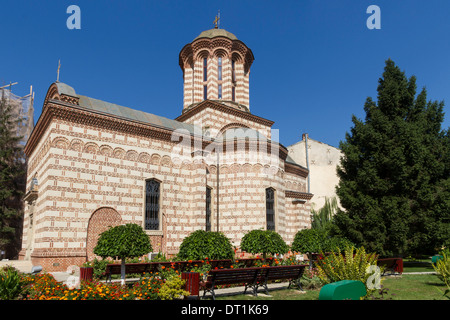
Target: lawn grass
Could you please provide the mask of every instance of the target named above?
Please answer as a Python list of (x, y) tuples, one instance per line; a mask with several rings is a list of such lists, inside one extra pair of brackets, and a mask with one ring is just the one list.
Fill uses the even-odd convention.
[(449, 300), (443, 294), (446, 288), (443, 282), (434, 274), (427, 274), (421, 275), (417, 274), (415, 275), (403, 275), (400, 277), (385, 277), (382, 281), (382, 285), (390, 290), (388, 296), (392, 298), (392, 300)]
[(417, 260), (412, 261), (404, 260), (403, 263), (403, 270), (405, 273), (412, 272), (433, 272), (435, 271), (430, 260), (421, 260), (417, 261)]
[[(415, 275), (387, 276), (382, 278), (382, 284), (383, 288), (388, 289), (384, 299), (401, 300), (450, 300), (442, 295), (447, 287), (438, 278), (435, 274), (413, 274)], [(269, 291), (269, 296), (260, 293), (255, 297), (249, 294), (243, 295), (217, 296), (217, 300), (303, 300), (318, 300), (320, 289), (314, 290), (305, 290), (305, 293), (295, 289), (283, 289), (277, 290)], [(377, 293), (375, 297), (380, 297)]]

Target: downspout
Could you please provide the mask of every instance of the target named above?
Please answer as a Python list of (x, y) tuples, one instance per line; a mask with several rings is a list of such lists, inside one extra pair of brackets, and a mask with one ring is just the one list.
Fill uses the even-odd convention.
[(220, 162), (219, 154), (218, 150), (216, 150), (217, 154), (217, 160), (216, 179), (216, 196), (217, 198), (216, 202), (217, 210), (216, 208), (217, 220), (217, 232), (219, 232), (219, 179), (220, 175), (219, 168), (220, 165), (219, 160)]
[(308, 171), (307, 188), (307, 192), (310, 193), (310, 172), (309, 163), (308, 146), (308, 134), (306, 133), (307, 134), (303, 134), (303, 136), (305, 140), (305, 145), (306, 163)]

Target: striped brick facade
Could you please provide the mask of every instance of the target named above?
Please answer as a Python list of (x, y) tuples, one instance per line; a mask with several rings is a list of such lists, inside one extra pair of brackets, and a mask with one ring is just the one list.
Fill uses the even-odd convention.
[[(54, 84), (49, 88), (39, 120), (25, 148), (28, 159), (28, 187), (35, 177), (39, 184), (27, 189), (21, 257), (43, 266), (46, 271), (64, 271), (71, 265), (79, 265), (94, 257), (93, 251), (99, 234), (109, 227), (130, 222), (145, 226), (145, 184), (148, 179), (154, 179), (160, 183), (159, 218), (159, 230), (145, 230), (151, 240), (154, 252), (162, 252), (170, 256), (176, 254), (183, 239), (195, 230), (206, 228), (206, 187), (211, 189), (211, 231), (222, 231), (237, 247), (245, 232), (266, 227), (266, 188), (275, 189), (275, 228), (289, 244), (297, 231), (310, 226), (310, 194), (306, 193), (307, 170), (288, 159), (288, 149), (271, 139), (273, 122), (259, 117), (233, 104), (207, 100), (191, 105), (197, 98), (200, 78), (195, 71), (184, 68), (184, 107), (189, 106), (177, 120), (179, 124), (194, 124), (199, 132), (185, 134), (196, 147), (187, 159), (173, 152), (178, 143), (173, 137), (175, 129), (94, 110), (83, 105), (82, 98), (70, 87), (63, 92), (61, 84)], [(252, 139), (241, 135), (229, 140), (218, 139), (222, 134), (236, 128), (260, 133), (264, 139), (253, 145)], [(224, 43), (233, 48), (235, 40), (220, 39), (208, 52), (208, 57), (215, 62), (216, 52), (224, 52)], [(238, 96), (248, 106), (248, 87), (244, 69), (249, 67), (241, 63), (243, 85)], [(230, 96), (230, 87), (223, 85), (224, 99)], [(231, 73), (224, 68), (224, 82), (228, 81)], [(213, 79), (208, 85), (215, 86)], [(231, 48), (227, 56), (233, 55)], [(229, 62), (223, 60), (224, 66)]]

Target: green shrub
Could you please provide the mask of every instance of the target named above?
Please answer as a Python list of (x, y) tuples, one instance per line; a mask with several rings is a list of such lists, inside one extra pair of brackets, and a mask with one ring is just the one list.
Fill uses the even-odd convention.
[(326, 230), (320, 229), (302, 229), (295, 234), (294, 240), (291, 247), (292, 251), (296, 252), (307, 253), (305, 254), (313, 253), (337, 251), (338, 249), (342, 251), (350, 246), (354, 246), (352, 242), (345, 238), (337, 236), (330, 236)]
[(184, 239), (180, 247), (177, 258), (182, 260), (225, 259), (234, 259), (234, 250), (230, 241), (223, 233), (201, 230), (197, 230)]
[(323, 282), (319, 276), (318, 277), (317, 270), (315, 269), (305, 269), (305, 271), (300, 280), (300, 283), (303, 289), (310, 290), (314, 290), (322, 287), (323, 286)]
[(93, 251), (97, 255), (103, 258), (110, 257), (114, 259), (119, 257), (122, 261), (121, 274), (122, 284), (125, 284), (125, 259), (130, 258), (139, 257), (152, 251), (152, 246), (148, 236), (140, 225), (130, 223), (113, 227), (102, 233), (99, 238), (96, 246)]
[(102, 275), (106, 270), (106, 265), (114, 263), (114, 261), (110, 259), (100, 259), (95, 258), (91, 263), (93, 268), (93, 276), (95, 279), (99, 279), (103, 276)]
[(302, 229), (295, 234), (294, 240), (291, 246), (292, 251), (296, 252), (307, 253), (317, 253), (321, 251), (324, 251), (327, 238), (327, 232), (321, 229)]
[[(377, 254), (367, 253), (363, 247), (359, 248), (349, 247), (344, 251), (343, 255), (340, 250), (327, 255), (322, 254), (319, 258), (319, 260), (315, 262), (317, 269), (319, 278), (325, 283), (330, 283), (345, 280), (358, 280), (364, 283), (366, 286), (368, 293), (373, 291), (373, 288), (368, 286), (370, 276), (374, 275), (377, 264)], [(369, 266), (374, 266), (373, 270), (370, 270)]]
[(442, 258), (437, 260), (436, 264), (432, 264), (433, 267), (436, 272), (439, 279), (444, 282), (444, 283), (447, 287), (446, 292), (445, 290), (444, 295), (448, 295), (450, 291), (450, 250), (446, 250), (441, 252), (441, 254)]
[(254, 254), (263, 254), (264, 259), (267, 254), (284, 254), (288, 252), (289, 248), (285, 242), (282, 238), (277, 232), (270, 230), (260, 230), (252, 230), (245, 234), (241, 241), (240, 249), (246, 252)]
[(327, 239), (324, 246), (324, 250), (325, 250), (329, 252), (335, 251), (334, 252), (339, 250), (344, 252), (346, 248), (355, 246), (351, 241), (347, 239), (342, 237), (335, 236)]
[(129, 224), (121, 225), (111, 228), (101, 234), (94, 250), (95, 254), (103, 258), (109, 257), (122, 259), (142, 256), (143, 255), (152, 251), (152, 247), (149, 238), (140, 225), (129, 223)]
[(20, 294), (22, 290), (22, 277), (18, 271), (13, 267), (7, 266), (0, 270), (0, 300), (13, 300), (17, 298)]
[(158, 296), (161, 300), (169, 300), (180, 299), (184, 297), (182, 296), (189, 296), (191, 292), (184, 290), (185, 280), (180, 279), (180, 276), (174, 275), (167, 279), (161, 287), (159, 291)]

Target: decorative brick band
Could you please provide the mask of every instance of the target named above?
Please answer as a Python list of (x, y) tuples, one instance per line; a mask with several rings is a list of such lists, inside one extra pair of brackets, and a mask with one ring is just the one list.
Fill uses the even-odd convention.
[(235, 108), (230, 107), (224, 104), (209, 100), (205, 100), (190, 108), (186, 110), (178, 117), (175, 120), (182, 122), (209, 107), (209, 108), (233, 115), (270, 127), (274, 124), (274, 121), (269, 120)]

